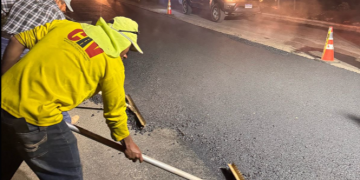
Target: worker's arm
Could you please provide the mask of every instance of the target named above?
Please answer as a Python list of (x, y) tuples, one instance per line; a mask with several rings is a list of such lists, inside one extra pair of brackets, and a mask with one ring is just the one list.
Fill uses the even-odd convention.
[(111, 59), (111, 64), (108, 64), (106, 69), (107, 69), (105, 77), (100, 83), (102, 93), (104, 108), (104, 117), (106, 118), (106, 122), (111, 131), (111, 137), (116, 141), (123, 141), (125, 148), (125, 156), (135, 162), (138, 158), (142, 162), (143, 160), (141, 152), (137, 145), (135, 144), (130, 135), (127, 125), (127, 120), (125, 96), (124, 85), (125, 76), (124, 72), (124, 68), (120, 58), (118, 59)]
[(24, 50), (25, 48), (25, 46), (18, 41), (13, 35), (10, 39), (9, 43), (5, 50), (2, 61), (1, 62), (1, 75), (2, 75), (9, 69), (19, 60), (20, 56)]

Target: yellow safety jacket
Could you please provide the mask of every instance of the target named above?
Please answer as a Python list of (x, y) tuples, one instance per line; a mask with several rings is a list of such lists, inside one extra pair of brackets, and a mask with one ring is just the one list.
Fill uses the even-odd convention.
[(92, 39), (85, 34), (80, 24), (66, 20), (54, 20), (54, 21), (16, 35), (15, 38), (26, 47), (32, 49), (23, 58), (6, 72), (1, 78), (1, 108), (18, 118), (25, 118), (28, 123), (39, 126), (50, 126), (61, 122), (63, 118), (61, 112), (71, 110), (87, 99), (101, 90), (102, 92), (104, 108), (104, 116), (111, 131), (112, 139), (119, 141), (129, 135), (127, 121), (124, 85), (125, 76), (123, 63), (120, 57), (114, 58), (107, 55), (103, 51)]

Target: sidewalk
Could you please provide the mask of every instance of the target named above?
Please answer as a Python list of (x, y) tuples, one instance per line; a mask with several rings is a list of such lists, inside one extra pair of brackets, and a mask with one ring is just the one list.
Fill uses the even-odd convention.
[[(147, 10), (174, 18), (199, 26), (223, 33), (229, 35), (237, 40), (246, 40), (267, 46), (287, 52), (296, 54), (311, 59), (320, 60), (324, 45), (327, 33), (327, 27), (323, 28), (305, 25), (293, 22), (287, 22), (270, 20), (261, 16), (251, 17), (246, 16), (232, 17), (228, 17), (221, 23), (214, 23), (207, 18), (207, 12), (194, 9), (192, 15), (186, 15), (182, 13), (181, 5), (175, 0), (172, 1), (172, 15), (166, 15), (166, 1), (155, 2), (149, 1), (121, 0), (121, 2), (139, 7)], [(360, 74), (360, 34), (343, 31), (334, 28), (335, 62), (324, 62), (335, 66), (349, 70)]]

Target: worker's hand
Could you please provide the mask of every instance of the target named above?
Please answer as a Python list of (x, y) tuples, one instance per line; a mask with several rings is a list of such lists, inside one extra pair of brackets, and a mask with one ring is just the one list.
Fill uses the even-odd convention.
[(123, 139), (123, 141), (122, 141), (125, 148), (125, 152), (124, 152), (126, 157), (134, 162), (136, 162), (138, 160), (141, 162), (139, 163), (143, 162), (143, 159), (142, 154), (139, 148), (133, 141), (130, 135), (129, 136)]

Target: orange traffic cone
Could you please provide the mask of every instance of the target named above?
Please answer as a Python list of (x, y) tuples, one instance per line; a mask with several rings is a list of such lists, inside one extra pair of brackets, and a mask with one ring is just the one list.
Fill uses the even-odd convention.
[(330, 25), (329, 29), (325, 45), (324, 50), (322, 56), (322, 60), (327, 61), (334, 61), (334, 52), (333, 35), (333, 27), (331, 26)]
[(169, 0), (168, 1), (167, 14), (171, 15), (172, 14), (171, 9), (171, 1)]

